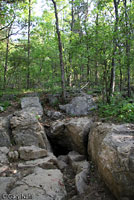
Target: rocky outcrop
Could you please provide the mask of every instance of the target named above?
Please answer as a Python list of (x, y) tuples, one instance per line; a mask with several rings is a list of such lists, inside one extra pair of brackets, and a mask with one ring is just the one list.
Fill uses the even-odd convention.
[(117, 198), (118, 199), (129, 198), (127, 199), (132, 200), (134, 197), (134, 125), (129, 124), (120, 125), (96, 123), (91, 130), (90, 134), (89, 135), (89, 141), (88, 152), (97, 165), (100, 173), (103, 179), (109, 188), (114, 194)]
[(35, 168), (34, 173), (31, 174), (25, 177), (20, 181), (17, 181), (14, 189), (10, 191), (10, 194), (15, 195), (25, 194), (25, 196), (31, 195), (31, 199), (35, 200), (39, 199), (38, 200), (61, 200), (66, 196), (66, 192), (65, 187), (63, 181), (63, 176), (59, 169), (51, 169), (47, 170), (40, 168)]
[(71, 115), (73, 116), (77, 116), (88, 115), (90, 112), (91, 111), (95, 109), (96, 109), (96, 105), (93, 100), (93, 97), (91, 95), (83, 94), (81, 95), (83, 96), (74, 97), (69, 104), (63, 105), (61, 105), (59, 106), (61, 110), (65, 111), (66, 113)]
[(47, 151), (44, 149), (42, 149), (38, 147), (31, 145), (33, 146), (28, 146), (20, 147), (18, 151), (19, 151), (20, 157), (21, 159), (26, 160), (31, 160), (43, 157), (46, 157), (47, 155)]
[(54, 145), (59, 148), (60, 147), (63, 149), (67, 149), (68, 151), (68, 152), (73, 150), (78, 152), (82, 154), (84, 154), (86, 151), (88, 136), (89, 130), (90, 132), (90, 127), (92, 123), (92, 120), (87, 117), (82, 117), (84, 118), (73, 118), (66, 120), (58, 120), (52, 123), (50, 133), (49, 131), (48, 136), (53, 144)]
[(11, 127), (12, 129), (12, 133), (14, 140), (17, 145), (23, 146), (27, 146), (34, 145), (43, 148), (47, 149), (48, 143), (48, 141), (45, 133), (44, 128), (40, 123), (37, 118), (36, 115), (33, 114), (24, 110), (20, 111), (15, 112), (13, 116), (10, 120)]
[(4, 147), (4, 146), (8, 147), (11, 146), (10, 135), (10, 124), (9, 120), (11, 116), (7, 117), (0, 117), (0, 147)]

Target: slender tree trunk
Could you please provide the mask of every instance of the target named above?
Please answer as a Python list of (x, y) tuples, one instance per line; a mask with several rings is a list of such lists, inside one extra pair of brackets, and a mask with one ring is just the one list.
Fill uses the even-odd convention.
[(58, 38), (59, 55), (60, 61), (61, 74), (62, 84), (61, 82), (62, 88), (62, 96), (65, 101), (66, 96), (65, 83), (65, 74), (64, 70), (63, 57), (62, 45), (60, 33), (59, 27), (59, 23), (57, 9), (56, 1), (52, 0), (54, 7), (55, 12), (56, 24), (56, 30)]
[(120, 74), (119, 80), (120, 84), (119, 86), (120, 92), (122, 91), (122, 87), (123, 77), (122, 71), (121, 58), (121, 47), (119, 47), (119, 62), (118, 60), (119, 64), (119, 68)]
[[(69, 86), (71, 87), (71, 76), (72, 62), (72, 57), (70, 51), (69, 54), (69, 61), (70, 65), (69, 66), (68, 79)], [(72, 0), (71, 3), (72, 4), (71, 11), (71, 33), (72, 35), (74, 24), (74, 0)], [(70, 37), (70, 47), (72, 45), (72, 41)]]
[[(90, 56), (88, 54), (87, 59), (87, 81), (89, 81), (90, 77), (89, 79), (90, 73)], [(89, 47), (87, 45), (87, 53), (89, 51)]]
[(128, 97), (132, 96), (131, 95), (130, 82), (130, 35), (128, 25), (128, 20), (127, 5), (127, 0), (124, 0), (125, 15), (125, 19), (126, 33), (125, 32), (126, 36), (126, 59), (127, 73), (127, 87)]
[(96, 20), (95, 24), (96, 22), (96, 55), (95, 68), (95, 83), (98, 84), (98, 45), (97, 47), (98, 43), (98, 22), (99, 16), (97, 12)]
[(31, 20), (31, 0), (29, 0), (29, 8), (28, 23), (28, 59), (27, 74), (27, 89), (31, 88), (30, 87), (30, 34)]
[(5, 59), (4, 72), (4, 76), (3, 89), (7, 88), (6, 87), (7, 79), (7, 73), (8, 65), (8, 61), (9, 47), (9, 41), (11, 26), (13, 25), (11, 25), (8, 30), (6, 42), (6, 55)]
[(117, 46), (117, 39), (118, 23), (119, 18), (118, 13), (118, 6), (120, 2), (120, 0), (116, 1), (118, 0), (112, 0), (114, 1), (115, 17), (115, 22), (113, 36), (113, 46), (112, 61), (111, 76), (110, 84), (109, 95), (109, 96), (113, 95), (113, 94), (115, 90), (115, 58)]
[(9, 37), (7, 38), (6, 47), (6, 56), (5, 60), (4, 73), (4, 78), (3, 89), (7, 88), (6, 87), (7, 78), (6, 77), (8, 65), (8, 59), (9, 45)]
[(87, 56), (87, 65), (86, 66), (87, 72), (86, 77), (87, 75), (87, 81), (89, 81), (90, 77), (89, 78), (90, 74), (90, 61), (89, 46), (89, 42), (88, 44), (89, 40), (88, 33), (86, 22), (87, 24), (88, 12), (89, 2), (88, 1), (90, 0), (87, 0), (87, 11), (85, 17), (84, 25), (86, 36), (86, 42)]

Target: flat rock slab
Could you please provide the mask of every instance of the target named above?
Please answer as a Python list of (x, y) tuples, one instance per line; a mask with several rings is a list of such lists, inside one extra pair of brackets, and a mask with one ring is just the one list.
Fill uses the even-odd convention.
[(24, 108), (27, 112), (29, 110), (30, 111), (37, 114), (42, 116), (43, 114), (43, 109), (39, 101), (39, 98), (37, 97), (25, 97), (21, 99), (21, 106), (23, 110)]
[(57, 169), (53, 169), (45, 170), (40, 168), (36, 168), (34, 172), (34, 173), (31, 174), (25, 177), (20, 181), (17, 181), (15, 187), (10, 193), (14, 195), (19, 195), (21, 194), (30, 195), (32, 196), (32, 200), (61, 200), (66, 196), (66, 192), (65, 187), (63, 181), (63, 174)]
[(19, 150), (20, 158), (24, 160), (31, 160), (43, 157), (46, 157), (47, 155), (47, 151), (44, 149), (42, 149), (33, 145), (32, 146), (28, 146), (20, 147)]
[(18, 168), (30, 168), (37, 167), (37, 166), (42, 168), (45, 169), (56, 169), (57, 167), (57, 159), (53, 154), (53, 153), (48, 152), (48, 156), (46, 157), (34, 160), (26, 161), (22, 163), (20, 163), (18, 164)]

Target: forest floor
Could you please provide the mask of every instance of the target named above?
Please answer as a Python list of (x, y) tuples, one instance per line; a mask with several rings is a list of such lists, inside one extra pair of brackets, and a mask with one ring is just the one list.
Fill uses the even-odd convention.
[[(74, 179), (75, 175), (71, 167), (69, 167), (65, 168), (62, 172), (63, 172), (64, 180), (67, 193), (67, 196), (65, 200), (115, 200), (115, 199), (112, 194), (104, 183), (101, 179), (96, 168), (96, 167), (92, 161), (89, 161), (90, 165), (90, 170), (87, 183), (88, 187), (85, 193), (80, 195), (78, 195), (75, 188), (75, 184)], [(4, 111), (0, 113), (0, 117), (5, 117), (9, 115), (14, 113), (16, 111), (21, 110), (20, 103), (20, 101), (16, 100), (10, 100), (10, 106)], [(56, 110), (56, 108), (54, 108), (48, 104), (44, 104), (46, 105), (43, 105), (44, 111), (45, 109)], [(45, 101), (45, 96), (41, 96), (41, 102)], [(67, 117), (69, 116), (65, 115), (65, 119)], [(45, 120), (47, 121), (48, 120), (49, 123), (50, 119), (49, 119)], [(23, 97), (21, 96), (17, 97), (19, 98)], [(95, 113), (95, 118), (97, 117)], [(92, 116), (93, 118), (93, 115)]]

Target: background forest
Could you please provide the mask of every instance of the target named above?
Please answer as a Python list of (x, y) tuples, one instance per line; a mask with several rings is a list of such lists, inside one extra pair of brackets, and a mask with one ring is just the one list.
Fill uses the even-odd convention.
[(37, 6), (38, 0), (0, 0), (0, 87), (1, 93), (8, 91), (36, 90), (42, 90), (54, 92), (61, 91), (64, 99), (66, 96), (66, 91), (80, 88), (86, 85), (88, 89), (88, 93), (96, 92), (101, 95), (102, 99), (100, 105), (100, 114), (105, 117), (111, 116), (115, 116), (120, 120), (133, 121), (134, 117), (134, 107), (133, 98), (134, 84), (133, 80), (134, 74), (134, 1), (130, 0), (54, 0), (43, 0), (42, 9), (37, 11)]

